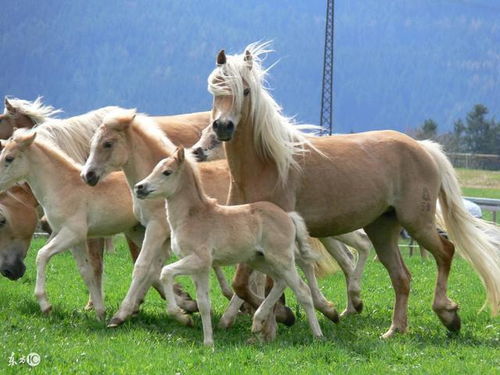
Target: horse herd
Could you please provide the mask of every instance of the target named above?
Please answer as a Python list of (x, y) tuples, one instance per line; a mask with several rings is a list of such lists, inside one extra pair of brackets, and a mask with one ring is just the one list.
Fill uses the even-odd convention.
[[(119, 107), (107, 107), (67, 119), (52, 118), (58, 111), (37, 99), (33, 102), (6, 97), (4, 114), (0, 116), (0, 135), (3, 139), (0, 156), (0, 259), (0, 273), (15, 281), (25, 273), (24, 261), (42, 209), (52, 232), (48, 242), (37, 252), (35, 296), (43, 313), (52, 311), (45, 287), (47, 265), (51, 257), (70, 248), (91, 296), (87, 308), (93, 308), (100, 320), (106, 318), (102, 285), (103, 251), (106, 238), (121, 233), (125, 234), (134, 263), (132, 282), (120, 307), (107, 325), (115, 328), (136, 312), (151, 285), (167, 300), (167, 313), (184, 325), (192, 325), (191, 312), (201, 312), (205, 345), (213, 345), (208, 287), (210, 268), (214, 269), (223, 294), (231, 301), (219, 325), (229, 329), (241, 308), (254, 313), (252, 331), (265, 341), (275, 338), (278, 321), (291, 326), (296, 318), (281, 297), (286, 286), (290, 287), (305, 310), (314, 337), (322, 336), (314, 308), (336, 323), (340, 315), (319, 289), (315, 275), (326, 272), (333, 256), (345, 274), (347, 289), (347, 307), (340, 317), (363, 311), (360, 281), (370, 247), (374, 246), (378, 257), (389, 273), (396, 296), (391, 327), (382, 337), (406, 331), (410, 275), (398, 249), (398, 236), (402, 227), (435, 257), (438, 272), (432, 309), (451, 332), (460, 330), (459, 306), (447, 296), (447, 283), (455, 249), (471, 264), (483, 282), (492, 315), (496, 315), (500, 306), (500, 235), (496, 226), (466, 213), (453, 168), (437, 143), (415, 140), (395, 131), (376, 131), (356, 134), (319, 137), (301, 131), (313, 126), (298, 126), (286, 118), (264, 84), (267, 72), (262, 63), (262, 56), (268, 52), (268, 43), (248, 45), (244, 53), (227, 56), (223, 50), (216, 57), (216, 67), (208, 78), (208, 88), (213, 97), (212, 111), (172, 116), (152, 117)], [(190, 275), (196, 283), (196, 302), (173, 279), (179, 275)], [(231, 289), (219, 267), (238, 264)], [(437, 221), (447, 229), (449, 239), (437, 231)], [(173, 250), (180, 260), (164, 266)], [(356, 262), (346, 244), (358, 250)], [(302, 268), (307, 284), (299, 276), (295, 266)]]

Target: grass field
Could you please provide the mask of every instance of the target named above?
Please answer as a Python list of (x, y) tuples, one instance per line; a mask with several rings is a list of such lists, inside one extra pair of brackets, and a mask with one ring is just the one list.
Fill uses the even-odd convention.
[[(380, 263), (369, 260), (363, 279), (363, 296), (365, 308), (361, 315), (348, 317), (337, 326), (320, 316), (321, 326), (326, 337), (324, 341), (313, 341), (304, 315), (288, 292), (288, 304), (299, 312), (298, 322), (290, 328), (280, 326), (276, 341), (269, 344), (248, 343), (251, 322), (249, 316), (242, 316), (230, 331), (215, 330), (215, 350), (202, 347), (201, 321), (196, 314), (194, 328), (182, 327), (166, 315), (164, 303), (153, 290), (149, 292), (140, 314), (120, 328), (110, 330), (96, 320), (94, 313), (82, 310), (87, 300), (87, 293), (70, 253), (56, 256), (48, 267), (48, 295), (54, 307), (51, 317), (42, 316), (33, 296), (35, 276), (34, 261), (36, 252), (44, 243), (44, 239), (36, 239), (26, 261), (26, 275), (15, 283), (0, 277), (0, 374), (39, 373), (62, 374), (78, 373), (107, 374), (239, 374), (320, 374), (327, 373), (378, 374), (382, 373), (413, 374), (500, 374), (500, 322), (498, 318), (491, 318), (487, 312), (478, 312), (484, 302), (485, 294), (480, 282), (470, 267), (460, 258), (455, 259), (449, 283), (449, 295), (461, 306), (462, 330), (458, 335), (449, 335), (431, 309), (436, 268), (433, 261), (407, 256), (407, 249), (403, 249), (405, 260), (413, 276), (409, 310), (410, 332), (387, 341), (378, 338), (389, 327), (392, 312), (393, 292), (387, 273)], [(119, 240), (117, 253), (106, 254), (105, 287), (108, 316), (116, 311), (129, 285), (132, 267), (122, 240)], [(345, 305), (345, 283), (342, 275), (338, 273), (320, 281), (325, 294), (342, 310)], [(227, 303), (218, 291), (216, 282), (212, 280), (213, 323), (218, 321)], [(41, 356), (41, 363), (33, 369), (26, 364), (9, 365), (9, 357), (17, 361), (33, 351)], [(465, 187), (479, 189), (488, 197), (492, 190), (500, 192), (500, 186), (469, 186)], [(181, 282), (193, 293), (193, 288), (189, 279), (181, 278)]]
[[(392, 311), (393, 293), (387, 273), (379, 263), (370, 261), (363, 279), (365, 309), (361, 315), (349, 317), (337, 325), (319, 318), (327, 340), (319, 342), (313, 340), (303, 314), (293, 328), (280, 327), (276, 342), (264, 345), (246, 343), (250, 336), (250, 317), (242, 316), (230, 331), (215, 330), (215, 351), (202, 347), (201, 320), (195, 316), (195, 328), (184, 328), (166, 316), (163, 302), (153, 290), (149, 293), (141, 314), (120, 328), (111, 330), (95, 320), (94, 314), (83, 310), (88, 295), (71, 256), (66, 254), (55, 257), (49, 268), (48, 290), (54, 309), (51, 317), (42, 317), (33, 296), (35, 252), (44, 241), (36, 240), (27, 260), (28, 269), (25, 276), (16, 283), (0, 278), (0, 319), (2, 326), (0, 345), (0, 374), (14, 374), (28, 372), (59, 374), (77, 373), (116, 374), (151, 373), (180, 374), (262, 373), (267, 374), (299, 373), (437, 373), (498, 374), (500, 363), (500, 326), (497, 318), (490, 318), (487, 312), (477, 313), (484, 300), (484, 292), (480, 282), (468, 265), (461, 259), (456, 259), (450, 281), (450, 296), (460, 304), (463, 328), (459, 335), (449, 335), (430, 309), (435, 275), (435, 264), (415, 256), (406, 259), (413, 276), (409, 313), (410, 329), (408, 334), (384, 342), (378, 336), (388, 328)], [(130, 280), (131, 266), (121, 241), (119, 251), (106, 257), (106, 302), (109, 313), (116, 311)], [(321, 281), (325, 294), (342, 309), (345, 305), (343, 276), (338, 273)], [(41, 364), (32, 370), (27, 364), (9, 365), (9, 358), (13, 352), (16, 360), (32, 351), (41, 355)], [(219, 319), (226, 304), (212, 281), (214, 321)], [(295, 301), (288, 294), (290, 306), (297, 307)], [(192, 290), (190, 281), (183, 278), (182, 282)]]

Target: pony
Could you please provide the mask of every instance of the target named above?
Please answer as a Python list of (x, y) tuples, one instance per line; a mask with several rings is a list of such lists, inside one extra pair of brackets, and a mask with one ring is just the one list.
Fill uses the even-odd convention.
[[(307, 136), (296, 128), (270, 94), (265, 84), (267, 72), (261, 60), (269, 51), (269, 43), (255, 43), (248, 46), (244, 53), (227, 56), (223, 50), (218, 53), (215, 68), (208, 77), (208, 90), (213, 95), (212, 126), (219, 140), (223, 141), (231, 175), (231, 184), (228, 204), (240, 204), (265, 200), (276, 204), (286, 211), (297, 211), (302, 215), (312, 236), (324, 237), (364, 228), (374, 246), (380, 260), (389, 273), (396, 295), (392, 325), (382, 337), (386, 338), (407, 330), (407, 310), (410, 285), (410, 274), (403, 261), (398, 246), (398, 236), (402, 226), (421, 245), (432, 253), (436, 261), (438, 273), (432, 309), (449, 331), (458, 331), (461, 326), (457, 304), (447, 296), (447, 283), (455, 248), (452, 242), (438, 234), (435, 223), (436, 202), (439, 198), (450, 237), (463, 257), (473, 266), (484, 284), (492, 314), (497, 315), (500, 302), (500, 257), (498, 240), (488, 233), (499, 230), (487, 223), (471, 217), (464, 208), (454, 170), (439, 145), (429, 141), (418, 142), (403, 134), (393, 131), (373, 131), (359, 134), (318, 137)], [(243, 264), (238, 267), (233, 284), (236, 293), (245, 300), (249, 300), (248, 279), (252, 269)]]
[[(175, 147), (161, 131), (152, 124), (152, 120), (146, 116), (137, 114), (135, 110), (122, 110), (109, 114), (96, 132), (92, 141), (90, 155), (82, 170), (81, 177), (91, 185), (96, 184), (114, 171), (123, 170), (131, 189), (141, 180), (147, 176), (159, 161), (173, 154)], [(161, 268), (170, 247), (170, 233), (164, 203), (159, 200), (139, 200), (134, 195), (134, 211), (146, 228), (146, 239), (134, 269), (133, 280), (128, 292), (119, 309), (107, 325), (115, 328), (129, 317), (153, 281), (159, 279)], [(225, 200), (228, 194), (229, 178), (226, 161), (220, 160), (215, 162), (203, 163), (199, 166), (202, 183), (207, 194), (219, 200)], [(313, 291), (313, 298), (318, 307), (323, 309), (325, 315), (334, 321), (338, 321), (338, 315), (332, 304), (326, 300), (316, 286)], [(277, 317), (282, 322), (292, 324), (293, 313), (288, 309), (278, 304)], [(263, 300), (255, 295), (249, 305), (257, 309)], [(221, 324), (227, 328), (231, 323), (230, 319)], [(314, 269), (308, 277), (314, 282)]]
[[(174, 277), (180, 275), (190, 275), (196, 283), (197, 299), (203, 325), (204, 345), (213, 346), (213, 335), (210, 316), (209, 275), (210, 267), (214, 265), (230, 265), (245, 262), (272, 276), (275, 282), (270, 292), (255, 313), (253, 319), (252, 332), (261, 333), (268, 316), (287, 285), (291, 288), (306, 311), (311, 329), (315, 337), (323, 337), (313, 306), (313, 302), (309, 288), (300, 278), (295, 267), (296, 240), (299, 245), (297, 252), (302, 261), (310, 263), (316, 258), (309, 245), (307, 229), (301, 217), (296, 213), (287, 213), (272, 203), (264, 202), (235, 206), (222, 206), (204, 193), (195, 164), (185, 158), (183, 147), (176, 150), (171, 157), (160, 161), (150, 175), (135, 185), (135, 194), (139, 199), (166, 198), (168, 220), (171, 230), (173, 250), (181, 259), (164, 267), (161, 272), (160, 280), (165, 283), (166, 296), (173, 295), (173, 285)], [(167, 311), (183, 324), (188, 316), (176, 305), (174, 300), (168, 299)]]

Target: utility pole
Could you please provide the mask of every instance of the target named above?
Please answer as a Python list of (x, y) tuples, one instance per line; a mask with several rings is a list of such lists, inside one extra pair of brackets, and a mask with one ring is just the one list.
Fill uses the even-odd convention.
[(334, 0), (327, 0), (327, 6), (325, 32), (324, 57), (321, 105), (321, 109), (320, 124), (323, 129), (323, 133), (324, 135), (327, 131), (330, 136), (333, 131), (333, 80), (334, 40)]

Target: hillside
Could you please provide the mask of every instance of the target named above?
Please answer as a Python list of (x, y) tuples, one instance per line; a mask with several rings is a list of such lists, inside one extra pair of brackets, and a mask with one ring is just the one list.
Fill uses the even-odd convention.
[[(3, 94), (30, 99), (42, 94), (48, 103), (64, 109), (69, 116), (109, 104), (133, 107), (152, 114), (175, 113), (208, 109), (212, 100), (206, 89), (206, 77), (213, 67), (216, 52), (223, 47), (230, 52), (239, 52), (246, 44), (258, 40), (274, 40), (275, 53), (269, 57), (269, 62), (280, 61), (272, 71), (270, 85), (288, 115), (295, 115), (300, 122), (318, 123), (319, 116), (322, 65), (325, 1), (302, 1), (285, 0), (236, 2), (227, 0), (198, 2), (161, 0), (56, 1), (21, 0), (5, 4), (0, 15), (0, 80)], [(475, 103), (484, 103), (497, 118), (500, 113), (500, 6), (496, 0), (343, 0), (336, 3), (335, 78), (335, 125), (338, 132), (360, 131), (375, 128), (392, 128), (404, 131), (417, 126), (427, 118), (434, 118), (443, 130), (450, 128), (454, 120), (465, 115)]]

